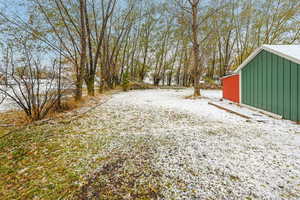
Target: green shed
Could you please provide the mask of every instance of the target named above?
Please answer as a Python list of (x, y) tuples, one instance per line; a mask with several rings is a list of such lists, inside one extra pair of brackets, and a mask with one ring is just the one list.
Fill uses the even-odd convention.
[(285, 119), (300, 122), (300, 45), (264, 45), (253, 53), (240, 65), (236, 71), (240, 76), (240, 103), (280, 115)]

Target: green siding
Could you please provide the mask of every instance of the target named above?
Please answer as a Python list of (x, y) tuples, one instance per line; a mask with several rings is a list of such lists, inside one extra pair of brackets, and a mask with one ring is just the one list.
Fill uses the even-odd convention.
[(290, 62), (288, 60), (284, 60), (284, 77), (283, 81), (284, 83), (284, 112), (283, 117), (286, 119), (290, 119), (290, 112), (291, 112), (290, 108), (291, 100), (290, 102), (291, 96), (291, 85), (290, 68)]
[(291, 63), (291, 115), (290, 119), (294, 121), (297, 121), (298, 117), (297, 114), (298, 116), (297, 110), (298, 112), (298, 106), (297, 101), (298, 103), (297, 96), (297, 90), (298, 84), (297, 86), (298, 81), (297, 72), (297, 64), (293, 63)]
[(267, 56), (267, 68), (266, 72), (267, 70), (266, 79), (267, 77), (266, 86), (266, 109), (271, 112), (272, 110), (272, 54), (268, 53)]
[(253, 72), (254, 70), (253, 79), (254, 77), (253, 82), (254, 86), (253, 89), (254, 93), (253, 91), (253, 104), (254, 106), (258, 106), (257, 97), (258, 92), (257, 81), (258, 81), (257, 74), (257, 61), (255, 60), (253, 60)]
[(283, 90), (284, 92), (283, 83), (283, 71), (284, 73), (283, 67), (284, 69), (283, 64), (283, 59), (280, 57), (278, 57), (278, 66), (277, 64), (278, 70), (277, 78), (278, 82), (278, 97), (277, 95), (278, 103), (278, 114), (283, 115), (283, 109), (284, 101), (283, 96), (284, 98)]
[(272, 111), (276, 113), (278, 113), (278, 83), (277, 78), (278, 70), (278, 66), (276, 65), (277, 61), (277, 56), (276, 56), (273, 54), (271, 54), (272, 58)]
[[(246, 78), (247, 77), (242, 77), (242, 73), (240, 79), (241, 77), (241, 91), (246, 91), (246, 80), (245, 82)], [(246, 99), (246, 92), (241, 92), (241, 95), (242, 99)]]
[(262, 69), (261, 67), (263, 63), (263, 58), (262, 56), (258, 56), (257, 59), (259, 61), (258, 64), (258, 107), (261, 108), (263, 104), (262, 101), (263, 98), (262, 97), (263, 92), (262, 87), (263, 82), (262, 84), (263, 75), (261, 71)]
[[(251, 95), (250, 91), (251, 93), (251, 89), (250, 86), (248, 90), (248, 87), (246, 91), (247, 91), (246, 95), (247, 101), (248, 104), (252, 104), (250, 102)], [(251, 70), (247, 69), (247, 77), (246, 75), (247, 79), (245, 80), (247, 80), (246, 85), (247, 83), (246, 87), (251, 85), (250, 80), (250, 71)]]
[[(249, 78), (248, 76), (249, 80), (248, 80), (250, 85), (249, 98), (249, 103), (252, 104), (253, 94), (252, 96), (253, 92), (252, 94), (253, 90), (252, 91), (253, 87), (252, 80), (252, 75), (253, 71), (251, 70), (249, 70)], [(250, 65), (251, 67), (251, 62)]]
[(297, 67), (298, 66), (297, 68), (298, 72), (298, 77), (297, 75), (298, 79), (297, 90), (298, 98), (297, 102), (298, 106), (298, 117), (297, 121), (300, 121), (300, 104), (299, 106), (300, 98), (300, 66), (298, 63)]
[(267, 67), (267, 58), (266, 56), (267, 52), (263, 51), (263, 57), (262, 74), (262, 87), (263, 91), (262, 96), (262, 108), (266, 110), (267, 98), (266, 93), (267, 95), (267, 84), (266, 86), (267, 80), (267, 69), (266, 71)]
[(289, 119), (295, 121), (300, 121), (300, 105), (298, 105), (300, 101), (300, 65), (266, 51), (261, 51), (257, 56), (242, 69), (242, 79), (241, 83), (242, 93), (242, 103), (249, 105), (268, 111), (281, 115), (286, 119)]

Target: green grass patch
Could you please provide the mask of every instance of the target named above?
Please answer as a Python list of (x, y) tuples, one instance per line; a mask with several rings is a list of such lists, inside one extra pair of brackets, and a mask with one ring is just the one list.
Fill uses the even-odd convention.
[(96, 134), (87, 134), (83, 132), (75, 131), (71, 125), (60, 125), (54, 126), (46, 125), (33, 127), (22, 130), (5, 137), (0, 140), (0, 193), (1, 199), (71, 199), (81, 185), (84, 180), (84, 175), (97, 166), (98, 163), (102, 161), (102, 158), (90, 159), (102, 150), (104, 145), (110, 141), (110, 137), (105, 134), (98, 133)]

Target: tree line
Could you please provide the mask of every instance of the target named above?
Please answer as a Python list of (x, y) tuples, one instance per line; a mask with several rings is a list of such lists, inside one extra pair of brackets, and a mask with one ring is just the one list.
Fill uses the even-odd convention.
[[(102, 92), (120, 85), (125, 81), (150, 82), (155, 85), (167, 85), (194, 86), (195, 90), (194, 96), (200, 95), (199, 80), (215, 80), (230, 72), (245, 60), (250, 53), (263, 44), (291, 44), (299, 42), (300, 34), (300, 2), (296, 0), (211, 0), (207, 1), (193, 0), (169, 0), (157, 1), (135, 0), (22, 0), (24, 7), (24, 13), (12, 13), (4, 9), (0, 13), (0, 29), (2, 37), (3, 52), (2, 73), (15, 71), (3, 69), (18, 67), (30, 68), (29, 58), (49, 66), (47, 69), (56, 71), (60, 81), (68, 81), (74, 90), (74, 96), (76, 100), (81, 100), (83, 93), (83, 87), (87, 89), (88, 95), (93, 96), (97, 91)], [(17, 51), (16, 46), (24, 50)], [(57, 75), (54, 80), (59, 80)], [(27, 58), (23, 52), (27, 52)], [(54, 61), (59, 64), (53, 65)]]

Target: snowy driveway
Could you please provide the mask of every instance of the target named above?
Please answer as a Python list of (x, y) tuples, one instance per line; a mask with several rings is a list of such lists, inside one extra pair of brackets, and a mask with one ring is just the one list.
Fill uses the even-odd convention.
[[(210, 101), (218, 101), (221, 95), (221, 91), (202, 91), (203, 99), (192, 100), (183, 98), (192, 94), (191, 88), (182, 90), (144, 90), (115, 94), (107, 103), (93, 111), (88, 119), (83, 119), (77, 128), (92, 134), (103, 133), (114, 136), (114, 140), (107, 146), (106, 150), (95, 157), (116, 157), (111, 155), (122, 155), (122, 164), (115, 165), (116, 159), (112, 168), (109, 160), (98, 169), (98, 176), (109, 169), (109, 175), (103, 187), (121, 196), (125, 196), (129, 199), (140, 197), (139, 186), (144, 187), (148, 185), (151, 190), (146, 197), (156, 199), (300, 199), (300, 127), (288, 121), (267, 118), (265, 122), (250, 121), (207, 104)], [(100, 192), (99, 187), (87, 186), (87, 197)], [(130, 183), (125, 177), (125, 172), (134, 178), (134, 183)], [(102, 177), (92, 177), (93, 182), (105, 179)], [(131, 188), (130, 192), (126, 193), (124, 184)], [(124, 162), (125, 155), (130, 158), (130, 162)], [(114, 185), (114, 180), (119, 183)]]

